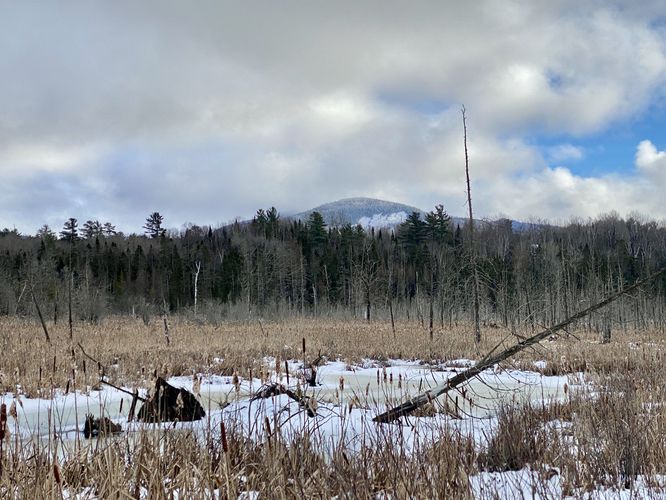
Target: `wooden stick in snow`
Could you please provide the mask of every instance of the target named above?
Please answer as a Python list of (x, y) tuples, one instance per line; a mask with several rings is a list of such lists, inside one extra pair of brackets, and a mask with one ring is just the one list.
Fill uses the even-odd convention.
[(613, 302), (619, 298), (666, 273), (665, 267), (625, 288), (610, 295), (603, 300), (575, 314), (558, 324), (551, 327), (516, 344), (495, 356), (487, 355), (474, 366), (460, 373), (444, 382), (396, 407), (376, 416), (372, 421), (380, 423), (389, 423), (409, 414), (420, 407), (480, 374), (486, 369), (506, 360), (525, 349), (536, 344), (563, 329), (572, 323), (583, 318), (589, 314), (598, 310)]

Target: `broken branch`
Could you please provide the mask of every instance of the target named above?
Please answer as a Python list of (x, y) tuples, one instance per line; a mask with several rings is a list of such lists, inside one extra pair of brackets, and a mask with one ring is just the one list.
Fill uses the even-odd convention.
[(477, 364), (442, 383), (402, 404), (374, 417), (373, 421), (380, 423), (389, 423), (409, 414), (430, 401), (475, 377), (487, 369), (511, 357), (525, 349), (536, 344), (563, 329), (569, 325), (593, 312), (598, 310), (613, 302), (619, 298), (666, 273), (665, 267), (625, 288), (615, 292), (599, 302), (571, 316), (562, 322), (524, 340), (494, 356), (486, 356)]

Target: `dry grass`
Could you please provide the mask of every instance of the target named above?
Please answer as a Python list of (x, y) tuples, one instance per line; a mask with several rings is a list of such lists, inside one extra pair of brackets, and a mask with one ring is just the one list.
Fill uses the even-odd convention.
[[(536, 408), (522, 404), (506, 406), (499, 412), (497, 430), (485, 449), (475, 449), (470, 440), (443, 428), (439, 442), (407, 451), (388, 438), (368, 444), (355, 453), (341, 446), (332, 450), (317, 433), (306, 433), (288, 442), (277, 434), (263, 441), (246, 436), (229, 420), (224, 441), (212, 431), (204, 435), (166, 429), (87, 442), (66, 452), (32, 442), (5, 447), (0, 497), (58, 498), (62, 490), (83, 492), (105, 498), (135, 497), (168, 498), (176, 490), (182, 498), (201, 498), (216, 490), (222, 498), (236, 498), (244, 491), (262, 491), (267, 498), (313, 497), (368, 498), (383, 494), (399, 498), (468, 498), (467, 477), (482, 470), (499, 471), (529, 467), (557, 468), (565, 493), (575, 496), (601, 486), (628, 487), (639, 474), (656, 483), (659, 475), (666, 474), (666, 432), (664, 338), (659, 332), (617, 332), (609, 345), (601, 345), (596, 334), (573, 332), (576, 337), (557, 338), (507, 364), (535, 371), (534, 360), (546, 360), (545, 375), (585, 371), (593, 383), (593, 393), (572, 396), (566, 401)], [(259, 375), (265, 355), (285, 360), (302, 358), (301, 343), (305, 337), (309, 360), (320, 352), (329, 359), (341, 359), (353, 365), (368, 357), (377, 360), (398, 358), (440, 362), (460, 358), (477, 358), (504, 340), (507, 346), (516, 341), (505, 330), (493, 328), (483, 332), (483, 344), (475, 346), (468, 326), (437, 332), (431, 344), (427, 331), (415, 323), (398, 323), (395, 337), (389, 324), (302, 319), (279, 322), (231, 322), (215, 325), (170, 318), (170, 343), (167, 347), (160, 321), (146, 325), (139, 319), (111, 318), (98, 325), (76, 324), (74, 342), (70, 341), (66, 325), (49, 326), (53, 345), (46, 345), (40, 325), (30, 320), (0, 319), (0, 388), (10, 393), (19, 390), (27, 397), (48, 397), (51, 391), (95, 386), (100, 372), (75, 345), (80, 342), (88, 353), (103, 364), (112, 381), (121, 385), (148, 387), (154, 372), (166, 376), (197, 373)], [(552, 422), (565, 422), (566, 432)]]
[[(209, 373), (224, 375), (258, 373), (265, 355), (283, 359), (302, 359), (301, 344), (305, 337), (308, 356), (314, 357), (320, 352), (328, 359), (340, 359), (352, 364), (359, 363), (365, 358), (382, 361), (389, 358), (420, 359), (430, 363), (462, 358), (476, 359), (504, 340), (505, 347), (519, 340), (506, 330), (494, 328), (483, 331), (483, 341), (477, 346), (467, 325), (438, 331), (432, 344), (428, 339), (428, 332), (417, 323), (398, 323), (394, 336), (389, 323), (384, 322), (336, 321), (301, 319), (270, 323), (256, 321), (232, 322), (214, 325), (175, 318), (170, 319), (170, 346), (166, 344), (161, 322), (155, 321), (146, 326), (140, 319), (115, 317), (98, 324), (76, 324), (74, 331), (74, 340), (70, 342), (67, 324), (49, 325), (53, 345), (46, 345), (39, 323), (28, 320), (0, 318), (0, 349), (3, 358), (0, 367), (0, 390), (15, 391), (18, 384), (27, 396), (37, 396), (41, 391), (70, 386), (82, 387), (95, 384), (98, 377), (97, 366), (85, 358), (77, 347), (79, 342), (90, 355), (101, 362), (112, 382), (129, 385), (147, 385), (155, 371), (163, 376)], [(511, 366), (535, 370), (533, 361), (546, 360), (548, 365), (540, 371), (547, 375), (577, 372), (612, 373), (620, 369), (630, 372), (648, 362), (661, 362), (664, 355), (663, 345), (665, 340), (658, 332), (632, 332), (615, 334), (612, 343), (600, 346), (597, 334), (576, 332), (576, 337), (561, 337), (533, 351), (523, 353), (510, 362)]]

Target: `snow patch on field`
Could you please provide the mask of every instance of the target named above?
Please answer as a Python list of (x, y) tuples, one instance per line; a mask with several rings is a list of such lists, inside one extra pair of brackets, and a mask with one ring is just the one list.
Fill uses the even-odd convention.
[[(451, 412), (442, 411), (430, 416), (409, 416), (396, 425), (378, 425), (371, 420), (390, 407), (450, 378), (473, 364), (472, 360), (456, 360), (432, 366), (417, 360), (364, 360), (357, 366), (340, 361), (331, 361), (318, 368), (316, 388), (302, 385), (302, 360), (288, 360), (289, 380), (282, 361), (279, 374), (275, 372), (276, 359), (266, 358), (263, 363), (271, 371), (268, 379), (201, 374), (169, 378), (169, 384), (192, 391), (197, 389), (207, 416), (203, 421), (179, 423), (171, 427), (219, 437), (222, 422), (258, 442), (265, 440), (268, 433), (279, 433), (287, 439), (310, 433), (320, 445), (323, 456), (329, 458), (335, 448), (342, 445), (351, 452), (360, 450), (363, 446), (396, 445), (408, 453), (433, 444), (445, 433), (469, 436), (479, 450), (485, 447), (497, 428), (496, 410), (500, 404), (522, 399), (539, 403), (565, 399), (564, 385), (568, 385), (570, 392), (587, 386), (582, 374), (571, 376), (546, 376), (536, 372), (494, 367), (483, 372), (479, 378), (450, 394), (448, 406)], [(15, 406), (17, 419), (10, 418), (9, 429), (27, 439), (43, 439), (53, 429), (62, 440), (72, 440), (83, 426), (86, 413), (108, 416), (128, 432), (158, 427), (154, 424), (128, 423), (127, 418), (131, 396), (111, 387), (105, 386), (100, 389), (66, 394), (55, 390), (51, 399), (32, 399), (8, 393), (0, 396), (0, 403)], [(476, 498), (563, 498), (560, 474), (554, 469), (535, 470), (525, 468), (519, 471), (483, 472), (469, 477), (471, 491)], [(574, 497), (591, 499), (614, 498), (657, 498), (662, 494), (643, 478), (638, 478), (630, 490), (597, 489)], [(280, 383), (311, 398), (317, 416), (310, 418), (299, 403), (283, 395), (252, 401), (251, 396), (259, 390), (264, 382)], [(569, 422), (552, 421), (548, 425), (554, 429), (564, 429), (570, 426)], [(78, 493), (68, 498), (88, 498)]]

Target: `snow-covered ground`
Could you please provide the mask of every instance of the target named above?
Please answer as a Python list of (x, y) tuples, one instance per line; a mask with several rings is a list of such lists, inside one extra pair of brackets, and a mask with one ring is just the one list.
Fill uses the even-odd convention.
[[(568, 392), (584, 386), (583, 376), (553, 377), (529, 371), (490, 369), (450, 395), (445, 407), (431, 416), (409, 417), (400, 425), (380, 425), (371, 421), (378, 413), (451, 377), (473, 364), (471, 360), (458, 360), (435, 366), (428, 366), (418, 361), (392, 360), (384, 363), (366, 359), (361, 366), (351, 366), (339, 361), (328, 362), (319, 368), (317, 376), (318, 387), (304, 387), (300, 376), (302, 365), (297, 361), (289, 361), (289, 382), (285, 372), (271, 374), (269, 382), (278, 382), (310, 397), (317, 416), (310, 418), (297, 402), (284, 395), (251, 401), (251, 396), (262, 387), (262, 380), (200, 374), (190, 377), (172, 377), (168, 383), (197, 393), (208, 416), (200, 422), (181, 423), (176, 426), (202, 432), (218, 432), (223, 421), (257, 440), (264, 439), (267, 430), (263, 422), (270, 422), (271, 432), (279, 432), (287, 438), (307, 432), (319, 438), (324, 456), (342, 443), (349, 450), (359, 450), (362, 446), (385, 442), (397, 443), (406, 451), (435, 442), (443, 431), (453, 429), (471, 438), (479, 449), (485, 445), (497, 426), (496, 412), (499, 405), (514, 400), (545, 402), (565, 399)], [(104, 415), (121, 424), (126, 432), (132, 432), (151, 425), (126, 421), (132, 396), (105, 385), (103, 389), (65, 394), (56, 391), (52, 399), (31, 399), (11, 394), (0, 395), (0, 402), (14, 407), (16, 416), (8, 421), (10, 429), (25, 439), (48, 439), (50, 429), (65, 443), (76, 438), (78, 429), (82, 429), (86, 414)], [(546, 471), (524, 470), (498, 473), (484, 472), (470, 478), (470, 486), (476, 498), (498, 495), (502, 498), (562, 498), (559, 474)], [(620, 491), (597, 491), (590, 498), (617, 498)], [(636, 484), (640, 494), (654, 498), (639, 480)], [(275, 367), (275, 359), (265, 358), (265, 367)], [(644, 498), (633, 493), (622, 498)]]

